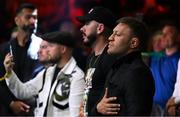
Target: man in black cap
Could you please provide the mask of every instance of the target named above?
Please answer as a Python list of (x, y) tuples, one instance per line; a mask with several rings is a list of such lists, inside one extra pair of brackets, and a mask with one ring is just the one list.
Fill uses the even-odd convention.
[(86, 66), (86, 75), (85, 79), (86, 83), (86, 86), (84, 94), (84, 98), (83, 103), (80, 109), (80, 114), (82, 117), (85, 116), (90, 116), (93, 108), (98, 101), (101, 93), (103, 90), (106, 78), (106, 76), (112, 64), (116, 57), (112, 57), (107, 54), (107, 48), (108, 38), (112, 32), (112, 28), (114, 27), (116, 19), (114, 15), (107, 9), (103, 7), (93, 7), (86, 15), (77, 17), (78, 21), (84, 24), (80, 30), (82, 32), (83, 40), (84, 44), (91, 47), (93, 51), (93, 54), (89, 56)]
[(65, 116), (69, 116), (74, 117), (79, 115), (79, 110), (80, 104), (82, 100), (83, 92), (85, 85), (84, 78), (84, 74), (82, 70), (78, 67), (75, 60), (72, 56), (72, 52), (74, 47), (75, 47), (75, 41), (71, 34), (66, 32), (53, 32), (43, 35), (42, 37), (45, 41), (49, 42), (48, 48), (49, 62), (56, 64), (53, 66), (49, 67), (41, 72), (33, 79), (23, 84), (20, 82), (15, 74), (12, 69), (13, 61), (12, 63), (13, 59), (10, 54), (7, 54), (5, 59), (4, 61), (4, 65), (6, 69), (6, 72), (10, 74), (6, 80), (7, 81), (9, 85), (8, 86), (13, 93), (14, 91), (14, 95), (22, 99), (33, 98), (35, 95), (37, 98), (37, 107), (35, 110), (35, 116), (58, 116), (60, 115), (61, 117)]

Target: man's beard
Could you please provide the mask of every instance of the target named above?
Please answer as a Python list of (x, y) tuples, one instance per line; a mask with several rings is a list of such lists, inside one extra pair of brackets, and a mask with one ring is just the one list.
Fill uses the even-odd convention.
[(46, 65), (51, 63), (50, 62), (49, 60), (45, 60), (43, 61), (39, 61), (42, 65)]
[(88, 41), (84, 43), (85, 46), (92, 47), (92, 46), (96, 40), (97, 36), (94, 32), (93, 34), (92, 34), (87, 37), (88, 39)]
[(61, 56), (57, 56), (53, 58), (49, 55), (49, 60), (47, 62), (54, 64), (58, 63), (61, 59)]
[(28, 25), (24, 25), (22, 28), (24, 31), (30, 34), (32, 34), (35, 28), (34, 26)]

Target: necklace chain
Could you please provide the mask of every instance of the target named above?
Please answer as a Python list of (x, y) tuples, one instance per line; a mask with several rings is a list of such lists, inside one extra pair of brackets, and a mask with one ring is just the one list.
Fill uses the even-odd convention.
[[(93, 57), (91, 57), (89, 64), (89, 68), (95, 65), (99, 59), (102, 54), (102, 53), (98, 55), (94, 62), (95, 63), (92, 63), (94, 58), (95, 56), (96, 58), (95, 54)], [(102, 52), (103, 52), (106, 46), (106, 44), (102, 50)]]
[(95, 65), (99, 59), (100, 57), (100, 55), (98, 55), (93, 63), (93, 60), (95, 56), (91, 57), (89, 64), (89, 68)]

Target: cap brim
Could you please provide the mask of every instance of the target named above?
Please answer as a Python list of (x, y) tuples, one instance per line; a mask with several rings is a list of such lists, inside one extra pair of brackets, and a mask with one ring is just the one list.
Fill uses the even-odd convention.
[(39, 36), (41, 37), (39, 38), (43, 38), (41, 39), (46, 40), (46, 35), (44, 34)]
[(89, 16), (85, 15), (87, 16), (77, 16), (76, 18), (80, 23), (84, 23), (88, 21), (92, 20)]
[(43, 40), (50, 42), (53, 42), (52, 37), (53, 39), (55, 35), (53, 34), (55, 33), (48, 34), (50, 33), (47, 33), (40, 36)]
[(48, 35), (46, 34), (42, 34), (44, 35), (40, 35), (40, 39), (41, 38), (44, 40), (48, 40)]

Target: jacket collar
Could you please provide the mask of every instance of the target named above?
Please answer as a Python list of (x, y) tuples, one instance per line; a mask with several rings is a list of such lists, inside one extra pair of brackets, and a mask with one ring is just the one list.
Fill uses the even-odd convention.
[[(63, 72), (65, 74), (71, 74), (76, 66), (76, 62), (74, 58), (72, 56), (70, 59), (66, 64), (61, 70), (60, 72), (62, 73)], [(57, 64), (55, 64), (54, 66), (54, 70), (56, 68)]]
[(117, 59), (113, 66), (114, 67), (118, 66), (123, 63), (131, 63), (134, 59), (141, 58), (141, 54), (140, 51), (135, 51), (133, 52), (132, 52), (126, 55), (121, 57), (117, 57)]

